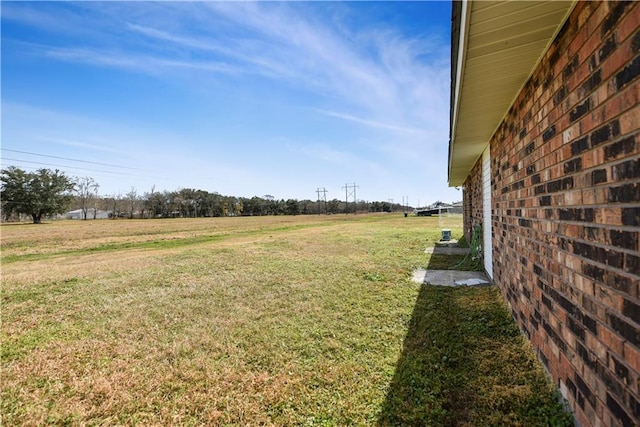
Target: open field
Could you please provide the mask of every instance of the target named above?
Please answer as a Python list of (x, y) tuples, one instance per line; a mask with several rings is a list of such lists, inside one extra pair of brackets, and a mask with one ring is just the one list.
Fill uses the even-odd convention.
[[(325, 425), (570, 425), (571, 418), (562, 412), (552, 388), (494, 288), (445, 288), (422, 286), (409, 280), (413, 268), (453, 265), (461, 258), (438, 259), (423, 252), (439, 238), (438, 218), (406, 217), (399, 215), (231, 218), (113, 221), (66, 221), (40, 225), (2, 225), (2, 425)], [(453, 229), (454, 238), (462, 235), (460, 227)]]

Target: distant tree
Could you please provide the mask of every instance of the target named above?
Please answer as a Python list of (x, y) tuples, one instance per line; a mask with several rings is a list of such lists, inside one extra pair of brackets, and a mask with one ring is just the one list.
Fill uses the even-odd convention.
[(304, 199), (306, 200), (299, 201), (300, 211), (301, 214), (305, 215), (310, 214), (317, 213), (316, 207), (317, 203), (317, 202), (309, 200), (310, 199)]
[(174, 199), (176, 206), (176, 213), (181, 217), (188, 217), (192, 216), (194, 196), (195, 190), (186, 188), (176, 191)]
[(372, 213), (373, 212), (381, 212), (383, 211), (383, 207), (382, 203), (378, 201), (374, 201), (371, 205), (370, 209)]
[(135, 187), (131, 187), (131, 191), (126, 194), (126, 198), (129, 218), (132, 219), (138, 202), (139, 200)]
[(273, 196), (269, 194), (263, 195), (264, 202), (262, 206), (262, 215), (278, 215), (280, 210), (280, 202)]
[(166, 191), (162, 193), (155, 191), (155, 186), (153, 186), (150, 193), (146, 193), (144, 203), (149, 214), (150, 218), (164, 217), (168, 216), (171, 210), (172, 198), (171, 194)]
[(194, 202), (195, 204), (196, 217), (202, 217), (207, 216), (208, 208), (208, 198), (210, 193), (204, 190), (196, 190)]
[(239, 216), (243, 214), (244, 210), (244, 205), (241, 199), (238, 199), (234, 198), (233, 211), (233, 212), (235, 216)]
[(144, 208), (148, 211), (148, 215), (152, 218), (156, 218), (155, 204), (156, 200), (155, 195), (155, 185), (153, 185), (150, 192), (149, 193), (145, 193), (143, 203)]
[(118, 218), (120, 213), (119, 208), (120, 202), (122, 198), (121, 194), (112, 193), (110, 196), (105, 197), (104, 201), (106, 210), (111, 210), (111, 218)]
[(209, 216), (213, 216), (218, 217), (222, 215), (222, 197), (219, 193), (215, 192), (213, 193), (208, 193), (204, 203), (206, 204), (208, 208)]
[(40, 224), (44, 216), (64, 213), (73, 199), (72, 192), (75, 186), (71, 179), (58, 170), (40, 169), (35, 172), (28, 172), (13, 166), (0, 171), (2, 184), (0, 190), (0, 196), (2, 203), (3, 215), (8, 216), (14, 213), (31, 215), (34, 224)]
[(246, 215), (259, 216), (263, 215), (264, 208), (266, 201), (258, 196), (254, 196), (250, 199), (243, 199), (243, 214)]
[[(155, 192), (155, 185), (151, 190), (140, 197), (134, 186), (126, 195), (114, 194), (99, 199), (102, 208), (110, 211), (113, 218), (126, 216), (132, 218), (136, 212), (141, 218), (209, 217), (232, 216), (289, 215), (328, 213), (337, 214), (345, 211), (346, 204), (344, 200), (333, 199), (321, 202), (321, 210), (318, 209), (318, 202), (314, 200), (278, 199), (271, 195), (255, 196), (248, 198), (222, 195), (216, 192), (209, 192), (204, 190), (184, 188), (174, 191)], [(353, 212), (356, 207), (358, 212), (393, 212), (406, 208), (398, 203), (388, 202), (358, 200), (357, 203), (349, 202), (349, 212)]]
[(94, 210), (93, 215), (95, 220), (96, 214), (96, 202), (98, 195), (97, 193), (99, 186), (92, 177), (82, 177), (77, 179), (75, 190), (83, 215), (83, 219), (87, 220), (88, 209), (92, 206)]
[(344, 206), (343, 202), (335, 198), (327, 202), (327, 207), (328, 213), (337, 214), (340, 210), (344, 210)]
[(356, 211), (359, 212), (368, 212), (370, 209), (370, 205), (368, 201), (362, 200), (358, 200), (356, 204)]
[(299, 203), (297, 200), (293, 199), (288, 199), (285, 204), (285, 214), (290, 215), (298, 215), (300, 212), (300, 208)]
[(273, 200), (269, 202), (269, 213), (272, 215), (282, 215), (286, 213), (286, 203), (283, 198), (279, 200)]
[(171, 192), (165, 190), (161, 195), (162, 204), (161, 205), (161, 217), (172, 218), (178, 217), (180, 213), (179, 209), (180, 205), (180, 201), (178, 196), (178, 192), (175, 191)]

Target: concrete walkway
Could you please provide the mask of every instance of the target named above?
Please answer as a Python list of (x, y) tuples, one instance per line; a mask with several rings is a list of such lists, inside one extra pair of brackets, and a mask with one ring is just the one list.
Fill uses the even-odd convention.
[[(492, 284), (491, 280), (482, 272), (474, 271), (439, 270), (417, 269), (413, 274), (412, 281), (419, 283), (440, 286), (487, 286)], [(435, 246), (426, 248), (424, 253), (436, 255), (465, 255), (470, 253), (470, 248), (459, 248), (457, 240), (445, 241), (438, 242)]]
[(438, 270), (429, 270), (419, 269), (414, 271), (412, 279), (414, 282), (432, 285), (445, 286), (487, 286), (491, 285), (491, 282), (484, 273), (475, 271)]

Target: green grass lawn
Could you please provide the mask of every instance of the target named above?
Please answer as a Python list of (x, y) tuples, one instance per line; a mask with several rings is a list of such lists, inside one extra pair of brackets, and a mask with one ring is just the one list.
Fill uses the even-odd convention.
[[(571, 425), (572, 418), (563, 412), (553, 388), (511, 318), (496, 288), (439, 288), (410, 282), (412, 269), (428, 267), (433, 260), (423, 250), (440, 238), (439, 219), (398, 215), (68, 222), (2, 226), (2, 425), (298, 425), (309, 426), (380, 425)], [(453, 227), (454, 237), (460, 237), (460, 226)]]

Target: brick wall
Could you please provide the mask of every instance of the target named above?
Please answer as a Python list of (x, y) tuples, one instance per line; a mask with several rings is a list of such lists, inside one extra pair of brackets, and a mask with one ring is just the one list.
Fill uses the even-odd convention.
[(482, 194), (482, 168), (481, 161), (477, 162), (472, 170), (468, 179), (463, 188), (464, 220), (464, 224), (463, 224), (465, 236), (468, 242), (471, 242), (472, 232), (474, 226), (482, 223), (483, 201)]
[[(526, 84), (490, 142), (492, 174), (492, 206), (494, 279), (512, 308), (512, 313), (568, 401), (581, 425), (640, 425), (640, 129), (640, 10), (639, 3), (609, 2), (579, 2)], [(465, 228), (469, 234), (471, 225), (481, 222), (480, 169), (477, 164), (465, 184), (465, 202), (470, 204), (466, 211)]]

